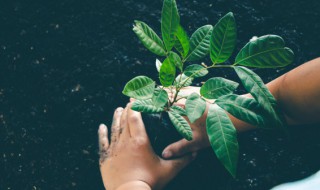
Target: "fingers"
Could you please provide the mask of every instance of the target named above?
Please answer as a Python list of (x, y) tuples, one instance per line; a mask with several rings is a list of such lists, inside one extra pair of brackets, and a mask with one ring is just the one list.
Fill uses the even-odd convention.
[(119, 107), (119, 109), (118, 107), (114, 113), (111, 129), (111, 145), (115, 144), (119, 139), (120, 133), (121, 132), (120, 127), (120, 119), (123, 112), (123, 108)]
[(130, 133), (131, 136), (133, 137), (138, 136), (145, 137), (147, 136), (144, 124), (142, 120), (141, 113), (135, 111), (131, 109), (131, 104), (132, 103), (128, 104), (128, 122)]
[(193, 146), (193, 142), (191, 140), (191, 142), (184, 139), (181, 140), (176, 142), (172, 144), (171, 144), (164, 149), (162, 153), (162, 157), (166, 159), (177, 157), (181, 156), (192, 151)]
[(108, 131), (107, 127), (103, 124), (102, 123), (99, 127), (98, 133), (99, 141), (99, 147), (100, 163), (101, 163), (106, 159), (108, 155), (107, 155), (109, 144), (108, 135)]
[(122, 140), (126, 139), (130, 137), (130, 131), (128, 127), (128, 110), (129, 110), (128, 106), (127, 106), (122, 113), (121, 117), (120, 128), (121, 128), (120, 131), (120, 135), (121, 133), (120, 137)]

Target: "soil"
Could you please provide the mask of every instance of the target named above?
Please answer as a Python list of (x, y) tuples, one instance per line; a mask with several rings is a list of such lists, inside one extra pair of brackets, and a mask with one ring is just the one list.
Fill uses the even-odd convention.
[[(160, 16), (162, 1), (134, 0), (97, 0), (93, 1), (85, 0), (28, 1), (18, 0), (2, 0), (0, 4), (0, 161), (0, 190), (18, 190), (103, 189), (98, 165), (97, 144), (97, 127), (101, 122), (110, 125), (114, 109), (119, 106), (125, 106), (128, 99), (120, 93), (126, 82), (138, 75), (147, 75), (157, 80), (157, 72), (154, 65), (156, 57), (146, 50), (132, 31), (133, 19), (141, 20), (147, 23), (160, 34)], [(290, 139), (277, 132), (257, 130), (239, 134), (240, 154), (237, 179), (233, 179), (227, 174), (210, 149), (202, 151), (195, 162), (186, 168), (166, 189), (268, 189), (274, 185), (308, 176), (320, 169), (319, 125), (294, 127)], [(178, 1), (183, 26), (187, 29), (189, 36), (197, 28), (206, 24), (215, 24), (221, 16), (230, 11), (235, 12), (238, 28), (237, 52), (252, 36), (260, 36), (266, 34), (277, 34), (284, 38), (287, 46), (295, 52), (295, 59), (293, 64), (283, 69), (254, 70), (267, 82), (311, 59), (320, 55), (319, 14), (320, 2), (316, 0), (307, 1), (287, 0), (272, 2), (265, 0), (256, 1), (250, 0), (222, 0), (206, 1), (194, 0), (192, 1)], [(157, 128), (158, 132), (150, 139), (161, 145), (155, 145), (159, 152), (170, 141), (179, 139), (170, 126)], [(219, 76), (238, 81), (236, 75), (229, 70), (220, 69), (211, 72), (209, 77)]]

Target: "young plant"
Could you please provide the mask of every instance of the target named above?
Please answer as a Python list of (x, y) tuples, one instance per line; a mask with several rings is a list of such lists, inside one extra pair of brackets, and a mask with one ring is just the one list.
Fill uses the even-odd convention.
[[(212, 147), (217, 157), (232, 176), (236, 177), (236, 172), (239, 149), (236, 130), (226, 112), (246, 122), (259, 127), (273, 129), (285, 129), (285, 124), (277, 107), (277, 103), (275, 99), (266, 87), (260, 77), (247, 67), (260, 68), (270, 68), (283, 67), (291, 63), (294, 55), (292, 51), (286, 47), (282, 38), (275, 35), (267, 35), (251, 39), (238, 53), (232, 65), (224, 64), (231, 56), (235, 48), (237, 35), (235, 18), (232, 12), (223, 16), (215, 26), (206, 25), (199, 28), (189, 37), (184, 29), (180, 24), (180, 18), (175, 0), (164, 0), (162, 9), (161, 22), (162, 39), (144, 22), (136, 21), (133, 30), (146, 48), (155, 54), (162, 57), (163, 63), (156, 59), (156, 67), (159, 72), (160, 85), (147, 76), (138, 76), (129, 81), (124, 87), (123, 94), (136, 99), (132, 106), (133, 110), (146, 113), (154, 113), (163, 112), (168, 113), (169, 117), (177, 131), (187, 140), (192, 140), (192, 130), (186, 118), (193, 123), (202, 116), (206, 108), (207, 99), (216, 100), (209, 107), (206, 122), (207, 133)], [(236, 72), (245, 89), (254, 97), (250, 98), (234, 94), (239, 83), (220, 77), (209, 78), (202, 86), (199, 94), (193, 93), (187, 97), (179, 97), (179, 93), (182, 88), (191, 84), (194, 79), (208, 75), (208, 70), (214, 68), (231, 68)], [(212, 62), (209, 66), (202, 64), (193, 64), (185, 66), (186, 62), (198, 61), (208, 55), (209, 53)], [(186, 98), (185, 109), (174, 105), (180, 98)], [(174, 98), (169, 100), (167, 91), (174, 93)]]

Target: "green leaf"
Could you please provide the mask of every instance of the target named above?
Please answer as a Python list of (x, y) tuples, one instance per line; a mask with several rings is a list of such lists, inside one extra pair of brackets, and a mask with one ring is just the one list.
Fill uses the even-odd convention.
[(174, 63), (171, 62), (169, 58), (166, 58), (161, 66), (159, 76), (161, 84), (165, 87), (171, 86), (174, 80), (175, 80), (176, 68), (174, 64)]
[(235, 70), (240, 79), (241, 80), (244, 87), (255, 99), (266, 112), (275, 120), (275, 124), (279, 127), (283, 127), (283, 124), (275, 109), (273, 107), (277, 104), (275, 99), (263, 82), (259, 76), (249, 69), (244, 67), (236, 66), (238, 67), (234, 67)]
[(166, 54), (163, 42), (162, 41), (159, 37), (148, 25), (143, 22), (139, 21), (135, 21), (135, 26), (134, 24), (133, 30), (136, 34), (145, 47), (152, 52), (160, 56), (165, 56)]
[(189, 119), (191, 123), (193, 123), (202, 116), (206, 108), (206, 102), (201, 98), (200, 98), (199, 94), (195, 93), (191, 93), (193, 94), (189, 95), (186, 101), (186, 112)]
[(124, 95), (137, 99), (148, 99), (152, 98), (155, 88), (155, 82), (151, 79), (145, 76), (137, 76), (129, 81), (125, 86), (122, 92)]
[(174, 85), (177, 86), (183, 87), (190, 86), (192, 84), (193, 78), (189, 77), (184, 74), (181, 74), (177, 76), (175, 80)]
[(235, 19), (233, 15), (234, 14), (230, 12), (220, 19), (218, 23), (214, 26), (210, 42), (210, 55), (211, 59), (214, 64), (222, 63), (229, 59), (232, 54), (235, 47), (236, 42), (237, 34)]
[(161, 107), (165, 106), (168, 101), (168, 95), (166, 91), (162, 89), (158, 88), (156, 90), (155, 88), (154, 94), (152, 98), (153, 105), (157, 107)]
[(233, 81), (219, 77), (215, 77), (206, 81), (204, 85), (203, 84), (200, 90), (200, 94), (205, 98), (210, 99), (216, 99), (220, 97), (221, 96), (233, 93), (233, 91), (237, 88), (239, 84)]
[(163, 4), (161, 20), (161, 25), (162, 37), (164, 41), (167, 51), (170, 51), (174, 45), (175, 41), (175, 34), (177, 31), (179, 26), (180, 20), (180, 18), (175, 0), (164, 0)]
[(169, 117), (174, 126), (181, 136), (182, 135), (186, 140), (191, 141), (192, 139), (192, 130), (190, 126), (186, 120), (180, 115), (176, 112), (172, 110), (168, 111)]
[(175, 106), (175, 105), (170, 108), (175, 112), (176, 112), (180, 115), (182, 116), (186, 116), (187, 115), (186, 110), (179, 106)]
[(236, 57), (235, 64), (238, 65), (261, 68), (270, 68), (283, 67), (289, 64), (293, 61), (294, 55), (291, 49), (287, 48), (282, 38), (278, 36), (274, 35), (266, 35), (255, 39), (253, 39), (242, 48)]
[(177, 68), (181, 71), (183, 70), (183, 64), (179, 55), (174, 52), (170, 52), (169, 55), (169, 57), (170, 61), (174, 63)]
[(174, 46), (176, 50), (180, 53), (183, 58), (184, 58), (188, 55), (190, 47), (190, 45), (189, 38), (187, 34), (181, 25), (179, 25), (177, 32), (175, 34), (175, 42)]
[(208, 70), (204, 67), (200, 65), (196, 64), (192, 64), (192, 65), (187, 66), (185, 70), (184, 69), (184, 74), (189, 77), (192, 76), (193, 78), (202, 77), (208, 74)]
[(161, 64), (162, 66), (161, 60), (160, 62), (157, 58), (156, 61), (156, 68), (158, 72), (160, 72)]
[(237, 135), (236, 130), (228, 116), (225, 111), (216, 105), (210, 105), (206, 122), (206, 126), (207, 132), (211, 146), (213, 149), (217, 157), (228, 171), (234, 178), (236, 176), (237, 164), (239, 151), (239, 147), (237, 139)]
[(209, 53), (210, 43), (210, 39), (212, 32), (213, 27), (210, 25), (205, 25), (196, 30), (192, 35), (190, 39), (190, 49), (189, 54), (186, 59), (188, 61), (195, 61), (200, 59), (204, 57)]
[(224, 96), (218, 98), (215, 102), (215, 103), (228, 112), (232, 115), (241, 120), (256, 126), (262, 127), (265, 126), (265, 122), (263, 117), (261, 114), (261, 110), (259, 104), (255, 100), (251, 98), (247, 98), (243, 96), (233, 95), (235, 94), (232, 94)]
[(164, 109), (160, 107), (156, 107), (153, 103), (154, 102), (150, 99), (146, 100), (137, 100), (132, 103), (132, 105), (131, 109), (139, 112), (150, 113), (156, 113), (164, 111)]

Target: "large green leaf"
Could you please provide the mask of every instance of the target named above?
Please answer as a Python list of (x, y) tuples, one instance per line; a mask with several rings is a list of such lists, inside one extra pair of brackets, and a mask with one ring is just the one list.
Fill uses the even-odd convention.
[(152, 103), (153, 101), (154, 106), (158, 107), (162, 107), (165, 106), (165, 105), (168, 101), (168, 95), (166, 91), (162, 89), (158, 88), (156, 90), (155, 88), (154, 94), (152, 98)]
[(139, 21), (135, 21), (135, 26), (134, 24), (133, 30), (139, 38), (145, 47), (152, 52), (160, 56), (165, 56), (166, 54), (163, 42), (162, 41), (159, 37), (148, 25), (143, 22)]
[(193, 78), (189, 77), (184, 74), (181, 74), (177, 76), (174, 83), (175, 86), (183, 87), (190, 86), (192, 84)]
[(174, 80), (175, 80), (176, 68), (173, 62), (172, 63), (168, 57), (167, 59), (165, 59), (161, 66), (159, 76), (161, 84), (165, 87), (171, 86)]
[(225, 111), (216, 105), (210, 105), (206, 122), (206, 126), (207, 132), (211, 146), (213, 149), (217, 157), (222, 163), (226, 169), (230, 172), (230, 173), (234, 178), (236, 175), (237, 165), (239, 149), (236, 130), (228, 116)]
[(149, 100), (137, 100), (133, 102), (131, 109), (137, 111), (147, 113), (155, 113), (162, 112), (164, 109), (160, 107), (156, 107), (151, 99), (147, 99)]
[(180, 19), (177, 7), (176, 2), (175, 0), (164, 0), (163, 4), (161, 20), (161, 25), (162, 37), (164, 41), (167, 51), (170, 51), (174, 45), (175, 41), (175, 34), (177, 31), (179, 26), (180, 20)]
[(214, 64), (222, 63), (229, 59), (229, 58), (232, 54), (235, 47), (236, 42), (237, 34), (235, 19), (233, 15), (234, 14), (230, 12), (220, 19), (218, 23), (214, 26), (210, 42), (210, 55), (211, 59)]
[(250, 98), (245, 98), (247, 97), (231, 94), (229, 95), (223, 96), (218, 98), (215, 102), (215, 103), (228, 112), (232, 115), (241, 120), (249, 123), (255, 126), (257, 126), (261, 127), (265, 126), (265, 122), (261, 112), (259, 104), (254, 99)]
[(170, 52), (169, 55), (169, 57), (170, 61), (174, 63), (177, 68), (181, 71), (183, 70), (183, 64), (179, 55), (174, 52)]
[(221, 96), (233, 93), (233, 91), (237, 88), (239, 84), (233, 81), (219, 77), (215, 77), (206, 81), (205, 84), (203, 84), (200, 90), (200, 94), (205, 98), (210, 99), (216, 99), (220, 97)]
[(175, 105), (171, 107), (172, 110), (176, 112), (180, 115), (182, 116), (186, 116), (187, 115), (186, 110), (179, 106), (175, 106)]
[(186, 101), (186, 112), (189, 119), (191, 123), (193, 123), (199, 118), (202, 116), (206, 108), (206, 102), (196, 93), (191, 93), (193, 94), (189, 95)]
[(275, 120), (275, 124), (279, 127), (280, 126), (282, 128), (283, 124), (275, 109), (274, 110), (274, 106), (276, 106), (276, 101), (275, 99), (263, 82), (259, 76), (249, 69), (244, 67), (238, 66), (236, 67), (234, 67), (234, 68), (242, 83), (244, 87), (257, 101), (260, 105), (271, 117), (271, 118)]
[(240, 65), (252, 67), (263, 68), (268, 68), (283, 67), (289, 64), (293, 61), (294, 55), (291, 49), (287, 48), (282, 38), (278, 36), (274, 35), (266, 35), (252, 40), (243, 47), (238, 54), (235, 61), (235, 65)]
[(186, 120), (178, 113), (173, 110), (168, 111), (169, 117), (174, 126), (179, 133), (180, 134), (187, 140), (189, 141), (192, 140), (192, 130), (190, 126)]
[(208, 74), (208, 70), (204, 67), (200, 65), (196, 64), (192, 64), (192, 65), (187, 66), (185, 70), (184, 69), (184, 74), (189, 77), (192, 76), (193, 78), (202, 77)]
[(155, 88), (155, 81), (145, 76), (137, 76), (129, 81), (125, 86), (122, 92), (124, 95), (137, 99), (148, 99), (152, 98)]
[(179, 25), (177, 32), (175, 34), (175, 42), (174, 46), (176, 49), (181, 55), (184, 59), (187, 56), (190, 48), (190, 44), (188, 35), (187, 34), (181, 25)]
[(205, 25), (196, 30), (192, 35), (190, 39), (190, 47), (189, 54), (186, 59), (188, 61), (195, 61), (200, 59), (204, 57), (209, 53), (210, 43), (210, 39), (212, 32), (213, 27), (210, 25)]

